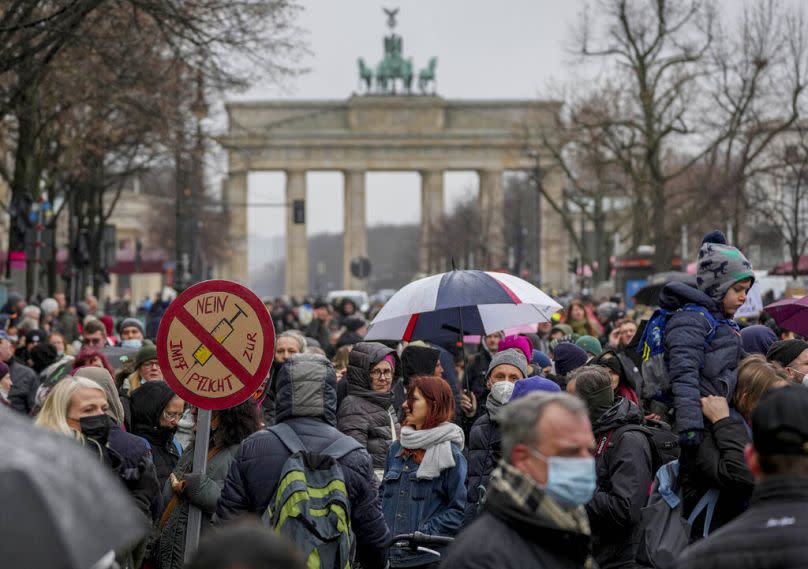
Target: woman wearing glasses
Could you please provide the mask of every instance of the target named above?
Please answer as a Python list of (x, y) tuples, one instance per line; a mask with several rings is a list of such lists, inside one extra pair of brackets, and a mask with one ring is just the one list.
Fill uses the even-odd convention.
[(151, 450), (160, 488), (164, 486), (183, 452), (183, 448), (175, 437), (178, 425), (184, 411), (185, 403), (180, 397), (176, 396), (168, 385), (161, 381), (151, 381), (143, 384), (131, 395), (132, 433), (144, 439)]
[(386, 456), (391, 444), (397, 439), (400, 428), (396, 412), (393, 408), (391, 388), (398, 363), (398, 358), (395, 351), (379, 343), (369, 342), (362, 342), (355, 345), (349, 355), (347, 371), (348, 394), (340, 404), (338, 414), (338, 427), (340, 431), (354, 438), (366, 447), (373, 460), (373, 466), (379, 476), (383, 473)]

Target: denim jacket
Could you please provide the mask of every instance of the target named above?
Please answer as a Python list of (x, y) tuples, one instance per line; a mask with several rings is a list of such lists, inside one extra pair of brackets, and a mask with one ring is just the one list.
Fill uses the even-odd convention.
[[(385, 473), (381, 488), (383, 514), (392, 536), (417, 531), (430, 535), (454, 536), (461, 526), (466, 502), (466, 489), (467, 463), (459, 448), (452, 444), (455, 467), (441, 471), (440, 477), (430, 480), (418, 480), (416, 476), (418, 465), (411, 456), (405, 460), (400, 457), (401, 445), (398, 441), (391, 446), (386, 459)], [(394, 548), (390, 550), (390, 561), (392, 567), (409, 567), (439, 561), (435, 556), (424, 553), (414, 554)]]

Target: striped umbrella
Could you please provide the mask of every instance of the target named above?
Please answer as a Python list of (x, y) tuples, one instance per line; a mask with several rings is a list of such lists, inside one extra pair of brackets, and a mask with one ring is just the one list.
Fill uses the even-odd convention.
[(556, 301), (536, 287), (517, 277), (508, 274), (475, 270), (455, 270), (414, 281), (402, 288), (387, 302), (370, 325), (366, 340), (399, 340), (408, 341), (421, 340), (436, 341), (457, 339), (459, 335), (483, 335), (522, 325), (548, 321), (553, 314), (562, 308)]

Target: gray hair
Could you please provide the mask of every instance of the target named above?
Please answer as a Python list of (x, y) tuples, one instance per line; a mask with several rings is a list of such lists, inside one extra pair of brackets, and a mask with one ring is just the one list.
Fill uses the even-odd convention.
[(583, 401), (575, 397), (565, 393), (534, 392), (507, 404), (503, 407), (500, 419), (500, 426), (502, 437), (502, 452), (503, 459), (509, 462), (513, 449), (520, 443), (536, 449), (539, 444), (537, 426), (547, 408), (553, 404), (559, 405), (564, 409), (571, 413), (588, 417), (587, 409)]
[(611, 380), (608, 372), (605, 367), (597, 365), (587, 365), (573, 371), (568, 379), (576, 381), (575, 393), (590, 393), (606, 386), (611, 386)]
[(298, 344), (300, 353), (304, 353), (307, 347), (307, 343), (305, 338), (300, 332), (293, 330), (289, 330), (291, 331), (286, 331), (278, 335), (276, 341), (282, 338), (291, 338), (295, 340)]

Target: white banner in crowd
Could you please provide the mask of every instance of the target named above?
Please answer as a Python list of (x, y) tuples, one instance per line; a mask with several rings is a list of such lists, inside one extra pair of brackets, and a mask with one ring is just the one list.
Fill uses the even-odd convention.
[(759, 283), (755, 282), (749, 291), (745, 302), (738, 310), (735, 315), (735, 319), (747, 317), (748, 318), (757, 317), (763, 309), (763, 305), (761, 291)]

